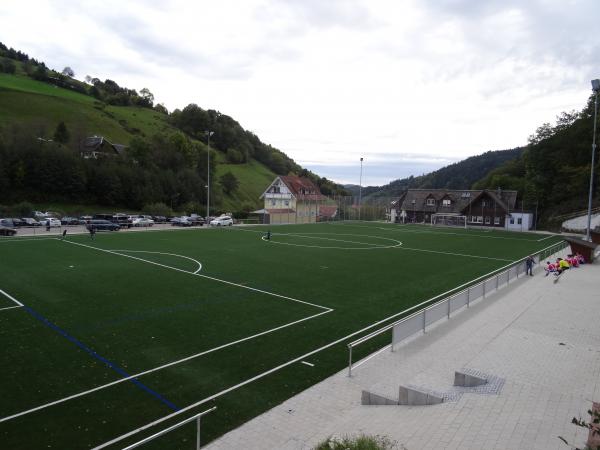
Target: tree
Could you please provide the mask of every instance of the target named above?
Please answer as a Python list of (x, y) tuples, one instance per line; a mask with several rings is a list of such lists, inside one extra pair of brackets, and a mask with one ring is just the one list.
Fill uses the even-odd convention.
[(161, 103), (157, 104), (153, 107), (154, 110), (164, 114), (167, 115), (169, 114), (167, 108)]
[(68, 77), (72, 78), (75, 76), (75, 72), (74, 71), (71, 67), (67, 66), (62, 70), (61, 74)]
[(154, 96), (149, 89), (144, 87), (144, 88), (140, 90), (140, 96), (144, 101), (144, 102), (147, 106), (152, 107), (153, 105), (154, 100)]
[(66, 144), (69, 140), (70, 138), (70, 134), (67, 128), (65, 123), (61, 121), (57, 126), (53, 138), (55, 142), (58, 142), (62, 144)]
[(222, 187), (224, 192), (229, 195), (239, 187), (239, 182), (233, 173), (228, 172), (220, 177), (219, 182)]

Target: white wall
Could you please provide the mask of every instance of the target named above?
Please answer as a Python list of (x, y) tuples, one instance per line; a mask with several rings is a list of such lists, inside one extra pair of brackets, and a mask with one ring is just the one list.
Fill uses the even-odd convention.
[[(526, 231), (531, 229), (533, 225), (533, 213), (529, 213), (511, 212), (510, 217), (506, 219), (505, 228), (512, 231)], [(511, 223), (512, 220), (515, 223)]]

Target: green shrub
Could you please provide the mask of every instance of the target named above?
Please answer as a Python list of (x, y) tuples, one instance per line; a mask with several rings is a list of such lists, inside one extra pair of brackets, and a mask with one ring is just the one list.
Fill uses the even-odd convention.
[(316, 446), (313, 450), (390, 450), (396, 448), (398, 448), (395, 442), (393, 442), (386, 437), (378, 436), (371, 436), (361, 435), (356, 437), (345, 437), (341, 438), (335, 437), (331, 437)]

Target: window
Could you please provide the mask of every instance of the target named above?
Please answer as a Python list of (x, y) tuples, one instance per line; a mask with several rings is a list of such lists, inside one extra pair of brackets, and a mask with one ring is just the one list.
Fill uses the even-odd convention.
[(522, 218), (518, 218), (517, 220), (517, 224), (520, 225), (522, 224)]
[(271, 206), (275, 206), (276, 204), (276, 200), (272, 199), (271, 202)]
[(449, 199), (444, 199), (442, 202), (443, 206), (450, 206), (451, 204), (451, 200)]
[(414, 206), (416, 204), (416, 200), (413, 199), (411, 202)]
[(470, 198), (471, 194), (470, 192), (463, 192), (461, 195), (462, 198)]
[(510, 224), (514, 224), (514, 218), (511, 218), (510, 220)]
[(483, 217), (481, 216), (477, 216), (476, 221), (478, 223), (483, 223)]
[(285, 202), (284, 200), (285, 206), (289, 206), (289, 202), (290, 204), (289, 200), (285, 200)]
[(484, 199), (482, 202), (482, 207), (486, 207), (487, 205), (487, 203)]
[(435, 199), (431, 198), (428, 198), (426, 202), (427, 206), (434, 206), (435, 204)]
[(486, 216), (485, 219), (485, 224), (489, 224), (488, 225), (491, 223), (491, 220), (489, 216)]
[(494, 217), (494, 225), (499, 225), (500, 223), (500, 217)]
[(476, 216), (471, 216), (470, 218), (470, 222), (476, 222)]

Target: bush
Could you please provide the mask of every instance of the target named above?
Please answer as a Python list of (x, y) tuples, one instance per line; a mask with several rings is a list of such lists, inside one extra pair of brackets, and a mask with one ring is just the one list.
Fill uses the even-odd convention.
[(174, 214), (173, 210), (165, 204), (161, 202), (146, 204), (142, 209), (145, 213), (154, 216), (173, 216)]
[(313, 450), (390, 450), (396, 448), (398, 448), (395, 442), (390, 441), (387, 437), (361, 435), (354, 438), (345, 437), (343, 438), (331, 437), (316, 446)]
[(14, 205), (10, 208), (13, 215), (20, 218), (25, 217), (32, 217), (34, 208), (33, 204), (28, 202), (24, 201)]

